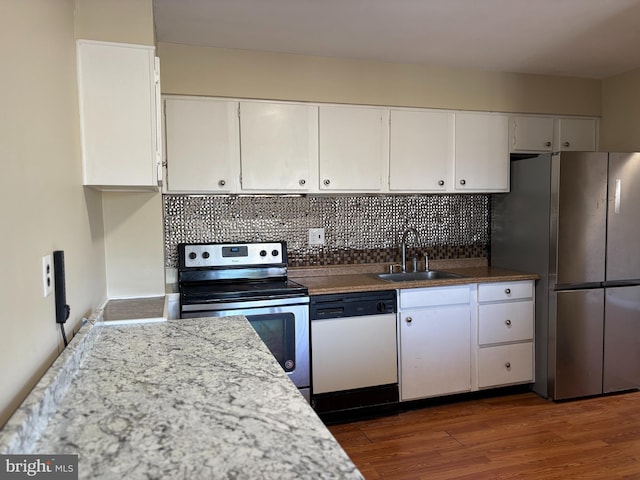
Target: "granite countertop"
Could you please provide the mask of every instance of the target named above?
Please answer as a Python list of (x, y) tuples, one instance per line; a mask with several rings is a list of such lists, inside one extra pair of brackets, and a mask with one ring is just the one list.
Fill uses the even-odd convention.
[(499, 282), (527, 280), (535, 280), (540, 277), (536, 274), (509, 270), (487, 266), (486, 259), (465, 259), (461, 261), (436, 261), (430, 262), (430, 268), (434, 270), (442, 270), (462, 275), (461, 278), (391, 282), (375, 277), (379, 273), (385, 273), (388, 264), (376, 264), (336, 267), (306, 268), (290, 269), (289, 278), (307, 287), (310, 295), (387, 290), (411, 288), (446, 286), (474, 283)]
[(165, 296), (157, 296), (155, 297), (120, 299), (109, 300), (104, 308), (102, 320), (112, 325), (120, 324), (143, 323), (148, 323), (154, 321), (166, 321)]
[[(214, 319), (169, 320), (162, 323), (115, 325), (99, 322), (85, 326), (93, 331), (80, 339), (84, 358), (59, 401), (39, 438), (28, 439), (35, 427), (21, 428), (21, 424), (37, 410), (46, 410), (33, 401), (25, 401), (27, 412), (18, 411), (0, 434), (0, 453), (32, 453), (79, 454), (79, 478), (236, 479), (359, 479), (363, 477), (281, 368), (244, 317), (225, 317)], [(50, 387), (36, 387), (36, 392), (49, 391)]]

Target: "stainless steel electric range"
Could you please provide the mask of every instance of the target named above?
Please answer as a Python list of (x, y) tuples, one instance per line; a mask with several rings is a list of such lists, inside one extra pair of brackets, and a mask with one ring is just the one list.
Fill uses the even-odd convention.
[(179, 262), (178, 279), (180, 298), (180, 318), (213, 317), (242, 315), (246, 317), (294, 383), (306, 398), (310, 399), (309, 317), (309, 298), (307, 288), (288, 279), (288, 268), (286, 242), (274, 242), (246, 243), (184, 243), (178, 245)]

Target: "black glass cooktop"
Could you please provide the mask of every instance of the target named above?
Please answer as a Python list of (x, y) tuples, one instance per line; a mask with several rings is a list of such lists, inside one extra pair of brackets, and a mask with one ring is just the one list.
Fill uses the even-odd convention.
[(180, 289), (182, 304), (216, 303), (224, 301), (246, 301), (259, 299), (284, 298), (308, 295), (308, 289), (304, 286), (290, 280), (275, 279), (237, 282), (210, 282), (182, 284)]

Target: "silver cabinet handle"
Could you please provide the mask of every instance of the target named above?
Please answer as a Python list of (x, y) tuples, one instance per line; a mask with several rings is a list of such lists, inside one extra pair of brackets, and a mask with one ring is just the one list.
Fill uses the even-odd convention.
[(510, 288), (506, 288), (505, 290), (505, 294), (508, 295), (512, 294), (511, 293), (511, 292)]
[(222, 187), (226, 185), (226, 181), (224, 180), (219, 180), (218, 184), (221, 188)]
[(444, 182), (445, 181), (442, 180), (438, 181), (438, 185), (441, 186), (445, 185), (444, 184)]
[(564, 147), (568, 147), (570, 146), (570, 142), (564, 142), (563, 145)]
[(505, 322), (505, 323), (509, 328), (512, 324), (512, 323), (510, 319), (507, 319)]
[(413, 320), (412, 317), (406, 317), (406, 320), (405, 318), (406, 323), (411, 324)]
[(544, 145), (547, 147), (550, 147), (552, 145), (551, 141), (546, 141)]
[(510, 362), (506, 362), (505, 365), (505, 366), (507, 369), (511, 368), (511, 366)]
[(323, 182), (325, 186), (326, 186), (330, 185), (330, 181), (329, 179), (325, 179)]
[(461, 185), (465, 185), (466, 184), (466, 180), (462, 179), (461, 178), (460, 183)]
[(300, 179), (299, 181), (299, 185), (302, 186), (304, 186), (306, 184), (306, 180), (304, 179)]

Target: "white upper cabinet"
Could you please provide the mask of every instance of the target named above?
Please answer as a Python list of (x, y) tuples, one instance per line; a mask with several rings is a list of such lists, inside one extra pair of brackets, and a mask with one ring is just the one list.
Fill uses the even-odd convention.
[(598, 119), (594, 118), (560, 117), (525, 115), (520, 116), (511, 116), (510, 121), (510, 151), (516, 153), (537, 153), (567, 151), (595, 151), (597, 147)]
[[(435, 109), (316, 104), (296, 102), (174, 96), (165, 96), (165, 134), (168, 183), (166, 192), (258, 193), (282, 194), (291, 193), (488, 193), (509, 191), (509, 152), (538, 153), (559, 150), (596, 150), (598, 119), (531, 115), (510, 116), (501, 113), (439, 110)], [(105, 147), (98, 166), (108, 165), (106, 157), (120, 159)], [(128, 164), (116, 168), (104, 169), (106, 174), (115, 171), (126, 177)]]
[(238, 102), (204, 98), (172, 97), (164, 100), (167, 176), (166, 189), (172, 192), (199, 192), (232, 193), (237, 191), (239, 172), (239, 151)]
[(455, 117), (455, 150), (454, 191), (463, 192), (505, 192), (509, 190), (509, 160), (508, 115), (487, 113), (463, 112), (456, 112)]
[(597, 133), (597, 120), (592, 118), (556, 118), (554, 122), (555, 128), (555, 151), (596, 151), (597, 147), (597, 143), (596, 139)]
[(549, 117), (523, 116), (516, 116), (510, 118), (510, 150), (513, 152), (550, 152), (553, 150), (554, 128), (554, 123), (553, 118)]
[(348, 192), (352, 191), (369, 192), (379, 192), (387, 190), (388, 164), (388, 126), (389, 109), (368, 107), (319, 106), (319, 185), (320, 191)]
[(240, 102), (241, 155), (241, 191), (270, 192), (306, 192), (317, 183), (318, 144), (318, 107), (313, 105), (257, 102)]
[(78, 81), (84, 184), (107, 189), (157, 189), (161, 174), (161, 159), (159, 87), (159, 74), (153, 47), (147, 46), (83, 40), (77, 40)]
[(453, 187), (454, 131), (454, 112), (449, 112), (425, 110), (390, 110), (390, 149), (389, 172), (389, 187), (390, 191), (415, 192), (431, 192), (436, 193), (443, 192)]

